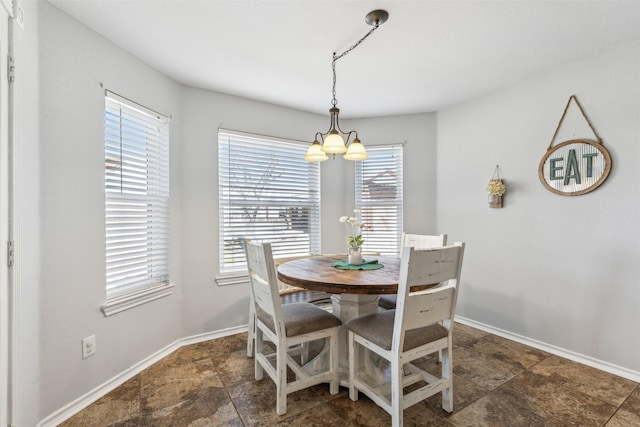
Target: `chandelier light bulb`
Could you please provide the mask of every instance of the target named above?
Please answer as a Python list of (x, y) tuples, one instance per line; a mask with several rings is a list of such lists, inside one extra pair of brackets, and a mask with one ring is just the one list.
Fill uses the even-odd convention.
[(347, 150), (344, 140), (340, 134), (334, 129), (325, 137), (324, 142), (322, 149), (325, 153), (337, 154), (341, 153), (345, 153)]
[(328, 157), (324, 151), (322, 151), (322, 147), (318, 141), (316, 140), (309, 148), (304, 158), (304, 160), (308, 161), (317, 162), (328, 160)]
[(349, 146), (347, 152), (343, 157), (347, 160), (354, 160), (352, 161), (360, 160), (364, 160), (368, 159), (368, 155), (364, 146), (357, 137)]

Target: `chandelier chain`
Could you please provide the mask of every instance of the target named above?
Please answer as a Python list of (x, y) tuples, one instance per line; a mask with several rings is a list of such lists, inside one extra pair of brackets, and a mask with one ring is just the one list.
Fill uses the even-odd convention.
[(333, 56), (332, 66), (333, 78), (333, 82), (332, 97), (333, 95), (332, 104), (335, 109), (337, 104), (336, 93), (336, 62), (357, 47), (378, 28), (380, 25), (379, 21), (376, 21), (374, 27), (358, 41), (338, 56), (334, 51)]
[(356, 48), (367, 38), (381, 25), (386, 22), (389, 16), (388, 12), (380, 9), (371, 11), (365, 18), (365, 22), (372, 27), (368, 32), (355, 43), (341, 53), (333, 52), (332, 57), (332, 71), (333, 75), (332, 88), (332, 107), (329, 111), (330, 115), (330, 126), (326, 133), (316, 132), (313, 143), (308, 149), (304, 159), (310, 162), (321, 162), (329, 159), (327, 154), (331, 154), (335, 160), (336, 154), (344, 153), (344, 159), (352, 161), (361, 160), (366, 160), (368, 156), (365, 148), (358, 136), (358, 133), (354, 130), (345, 132), (340, 128), (339, 121), (339, 114), (340, 110), (337, 108), (336, 87), (337, 81), (336, 62), (343, 57)]

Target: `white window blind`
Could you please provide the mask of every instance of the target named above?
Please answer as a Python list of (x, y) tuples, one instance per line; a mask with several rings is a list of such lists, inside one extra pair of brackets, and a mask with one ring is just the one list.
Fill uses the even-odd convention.
[(361, 218), (365, 226), (363, 233), (364, 242), (363, 247), (364, 252), (379, 252), (383, 254), (398, 254), (403, 228), (403, 146), (381, 146), (379, 147), (367, 147), (368, 159), (356, 163), (355, 183), (356, 187), (356, 207), (361, 210)]
[(108, 91), (105, 100), (105, 182), (106, 216), (106, 283), (107, 299), (119, 297), (164, 283), (168, 285), (169, 275), (169, 119)]
[(220, 273), (247, 270), (242, 242), (244, 238), (262, 241), (271, 241), (275, 258), (320, 253), (320, 169), (317, 162), (306, 162), (304, 158), (307, 148), (307, 144), (275, 138), (246, 134), (233, 131), (219, 130), (219, 185)]

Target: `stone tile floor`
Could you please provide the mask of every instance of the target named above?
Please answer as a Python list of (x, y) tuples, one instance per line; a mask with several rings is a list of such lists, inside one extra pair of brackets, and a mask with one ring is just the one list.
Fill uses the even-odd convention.
[[(296, 392), (288, 397), (288, 413), (281, 417), (275, 414), (275, 386), (266, 374), (264, 380), (256, 382), (253, 377), (253, 359), (246, 358), (246, 333), (182, 347), (63, 423), (63, 427), (82, 426), (295, 426), (390, 426), (391, 417), (362, 394), (357, 402), (350, 401), (346, 388), (341, 388), (338, 395), (330, 396), (327, 384)], [(456, 323), (454, 329), (454, 411), (451, 415), (443, 411), (439, 394), (405, 410), (405, 426), (592, 426), (623, 427), (640, 426), (640, 388), (639, 384), (461, 324)], [(422, 367), (436, 372), (439, 368), (434, 357), (420, 361)]]

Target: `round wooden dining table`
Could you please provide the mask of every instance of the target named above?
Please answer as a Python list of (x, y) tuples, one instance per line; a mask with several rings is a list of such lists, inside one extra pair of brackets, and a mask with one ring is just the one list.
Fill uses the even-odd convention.
[(371, 257), (384, 267), (372, 270), (342, 270), (332, 266), (332, 262), (344, 260), (346, 255), (333, 255), (331, 256), (317, 256), (290, 261), (280, 265), (278, 269), (278, 277), (282, 282), (307, 289), (322, 291), (335, 294), (395, 294), (397, 291), (399, 276), (400, 259), (392, 256), (377, 256)]
[[(322, 291), (333, 294), (331, 297), (333, 314), (344, 322), (349, 320), (378, 312), (378, 302), (380, 294), (393, 294), (397, 293), (400, 269), (400, 258), (392, 256), (383, 256), (365, 257), (365, 260), (375, 259), (384, 267), (372, 270), (342, 270), (330, 265), (336, 261), (345, 260), (347, 255), (331, 255), (305, 258), (289, 261), (279, 265), (277, 275), (279, 280), (286, 284), (312, 290)], [(339, 348), (339, 357), (341, 384), (348, 386), (348, 361), (347, 338), (345, 329), (340, 327)]]
[(290, 261), (282, 264), (278, 268), (278, 279), (286, 284), (312, 290), (322, 291), (333, 294), (332, 299), (335, 315), (343, 321), (377, 312), (379, 294), (396, 294), (399, 279), (400, 259), (393, 256), (379, 256), (371, 257), (384, 266), (378, 269), (368, 270), (342, 270), (330, 265), (336, 261), (345, 260), (346, 255), (332, 255), (330, 256), (317, 256)]

